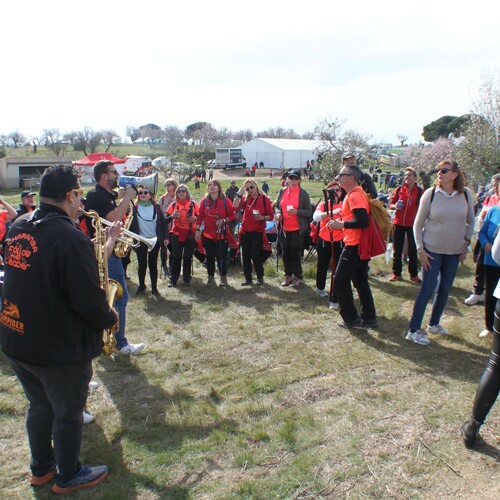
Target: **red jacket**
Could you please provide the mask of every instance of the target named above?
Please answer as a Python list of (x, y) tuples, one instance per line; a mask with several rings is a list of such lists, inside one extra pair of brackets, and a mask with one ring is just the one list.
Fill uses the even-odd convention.
[(390, 205), (395, 205), (400, 200), (404, 201), (402, 209), (396, 210), (393, 224), (408, 227), (413, 226), (418, 209), (420, 198), (423, 192), (423, 190), (416, 183), (410, 192), (404, 183), (403, 186), (397, 188), (392, 196), (390, 200)]

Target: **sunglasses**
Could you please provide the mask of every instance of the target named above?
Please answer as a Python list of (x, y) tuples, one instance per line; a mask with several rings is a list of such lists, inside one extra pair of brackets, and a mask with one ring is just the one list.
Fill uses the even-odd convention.
[(178, 189), (177, 192), (177, 193), (181, 194), (179, 193), (185, 193), (187, 192), (186, 189)]
[(117, 170), (108, 170), (107, 174), (109, 175), (110, 174), (114, 174), (116, 175), (118, 173)]
[(449, 172), (453, 172), (455, 171), (451, 169), (443, 168), (444, 169), (439, 169), (438, 173), (439, 171), (441, 174), (445, 174)]
[(138, 191), (138, 194), (141, 195), (146, 195), (150, 193), (150, 191), (146, 190), (142, 190)]
[(175, 184), (171, 183), (166, 183), (166, 187), (175, 186)]
[(252, 190), (255, 188), (253, 187), (255, 186), (251, 185), (247, 187), (246, 186), (245, 191), (249, 192), (247, 191)]
[(340, 188), (334, 188), (332, 189), (336, 192), (342, 192), (342, 189)]
[(83, 196), (84, 191), (83, 188), (77, 188), (73, 189), (69, 192), (76, 192), (78, 195)]
[(340, 173), (339, 172), (338, 177), (348, 176), (352, 176), (353, 174), (344, 173)]
[(289, 176), (288, 179), (293, 180), (297, 180), (300, 179), (296, 176)]

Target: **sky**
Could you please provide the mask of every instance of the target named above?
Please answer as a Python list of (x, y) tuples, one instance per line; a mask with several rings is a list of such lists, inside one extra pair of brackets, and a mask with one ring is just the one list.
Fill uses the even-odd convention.
[(214, 127), (257, 132), (278, 126), (301, 133), (312, 131), (321, 120), (336, 117), (345, 121), (345, 127), (370, 136), (372, 142), (398, 143), (397, 134), (407, 135), (409, 144), (421, 142), (422, 127), (444, 115), (459, 116), (469, 112), (484, 74), (500, 71), (500, 1), (482, 0), (467, 3), (445, 0), (398, 1), (276, 0), (192, 0), (188, 2), (157, 0), (88, 0), (82, 3), (59, 0), (20, 0), (3, 4), (0, 41), (4, 56), (0, 81), (0, 136), (17, 130), (27, 136), (40, 136), (44, 129), (57, 128), (63, 133), (88, 127), (95, 129), (113, 129), (124, 138), (127, 127), (153, 123), (163, 127), (171, 124), (181, 128), (198, 121), (210, 122)]

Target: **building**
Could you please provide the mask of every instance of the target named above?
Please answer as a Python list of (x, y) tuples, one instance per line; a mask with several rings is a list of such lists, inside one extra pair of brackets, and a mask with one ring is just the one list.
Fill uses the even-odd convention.
[(265, 168), (287, 169), (294, 168), (304, 168), (307, 161), (316, 160), (316, 154), (315, 150), (319, 143), (313, 140), (297, 139), (257, 138), (241, 145), (242, 153), (248, 166), (253, 165), (256, 161), (258, 165), (262, 161)]
[(45, 170), (50, 166), (61, 164), (71, 164), (72, 160), (70, 158), (58, 157), (38, 157), (10, 157), (0, 158), (0, 187), (6, 189), (26, 189), (35, 190), (38, 188), (41, 176)]

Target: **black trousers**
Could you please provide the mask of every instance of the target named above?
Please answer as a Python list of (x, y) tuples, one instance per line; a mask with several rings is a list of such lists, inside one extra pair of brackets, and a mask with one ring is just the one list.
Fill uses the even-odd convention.
[(29, 404), (26, 425), (31, 453), (31, 470), (33, 475), (40, 476), (52, 471), (57, 464), (58, 480), (65, 481), (71, 479), (81, 466), (79, 459), (82, 438), (83, 412), (87, 400), (88, 386), (92, 376), (92, 361), (55, 366), (37, 366), (21, 362), (7, 356), (13, 369), (21, 383)]
[(303, 279), (303, 275), (301, 258), (304, 242), (304, 234), (302, 234), (298, 231), (281, 231), (279, 234), (279, 239), (282, 249), (282, 256), (285, 275), (290, 277), (294, 276), (299, 279)]
[[(316, 247), (318, 259), (317, 262), (316, 283), (316, 287), (321, 290), (324, 290), (326, 285), (326, 280), (328, 272), (332, 269), (331, 265), (332, 253), (332, 245), (330, 241), (327, 241), (319, 237)], [(339, 261), (343, 246), (341, 241), (333, 242), (333, 253), (335, 265), (333, 272), (335, 271)], [(337, 295), (335, 291), (335, 286), (330, 294), (330, 302), (337, 302)]]
[(345, 322), (352, 322), (358, 318), (358, 314), (355, 307), (351, 285), (351, 281), (355, 282), (361, 304), (361, 316), (363, 320), (376, 320), (376, 311), (368, 279), (369, 260), (360, 260), (358, 250), (358, 245), (353, 246), (344, 246), (337, 267), (335, 275), (334, 283), (341, 315)]
[(160, 248), (160, 244), (158, 242), (150, 253), (147, 247), (142, 241), (136, 251), (138, 263), (138, 277), (140, 286), (145, 286), (145, 280), (147, 268), (149, 267), (149, 271), (152, 291), (157, 289), (158, 269), (158, 256)]
[(241, 240), (243, 268), (245, 278), (248, 282), (252, 280), (252, 262), (258, 279), (263, 278), (264, 274), (264, 268), (262, 260), (263, 232), (246, 232), (241, 235)]
[(214, 276), (216, 263), (221, 276), (227, 276), (227, 260), (228, 248), (227, 239), (217, 240), (204, 237), (203, 244), (206, 254), (206, 263), (208, 276)]
[(483, 295), (485, 288), (484, 263), (484, 250), (478, 239), (477, 241), (473, 253), (476, 266), (475, 267), (475, 279), (473, 287), (473, 293), (479, 295)]
[(485, 326), (488, 330), (493, 331), (494, 317), (495, 308), (497, 301), (493, 294), (500, 277), (500, 267), (485, 265), (483, 267), (485, 290)]
[(189, 283), (191, 279), (191, 271), (193, 254), (196, 246), (197, 245), (193, 237), (181, 242), (176, 234), (171, 233), (170, 235), (172, 248), (172, 257), (171, 280), (172, 283), (176, 283), (180, 275), (182, 264), (183, 280), (184, 282)]
[(416, 245), (413, 232), (413, 227), (409, 226), (394, 225), (393, 238), (394, 249), (393, 264), (393, 274), (401, 277), (403, 264), (402, 261), (402, 256), (405, 238), (406, 235), (408, 245), (408, 268), (410, 276), (413, 277), (418, 275), (418, 259)]
[(493, 337), (492, 349), (488, 363), (479, 383), (473, 407), (472, 418), (481, 424), (484, 422), (489, 412), (493, 406), (497, 398), (500, 391), (500, 301), (497, 301), (494, 314)]

